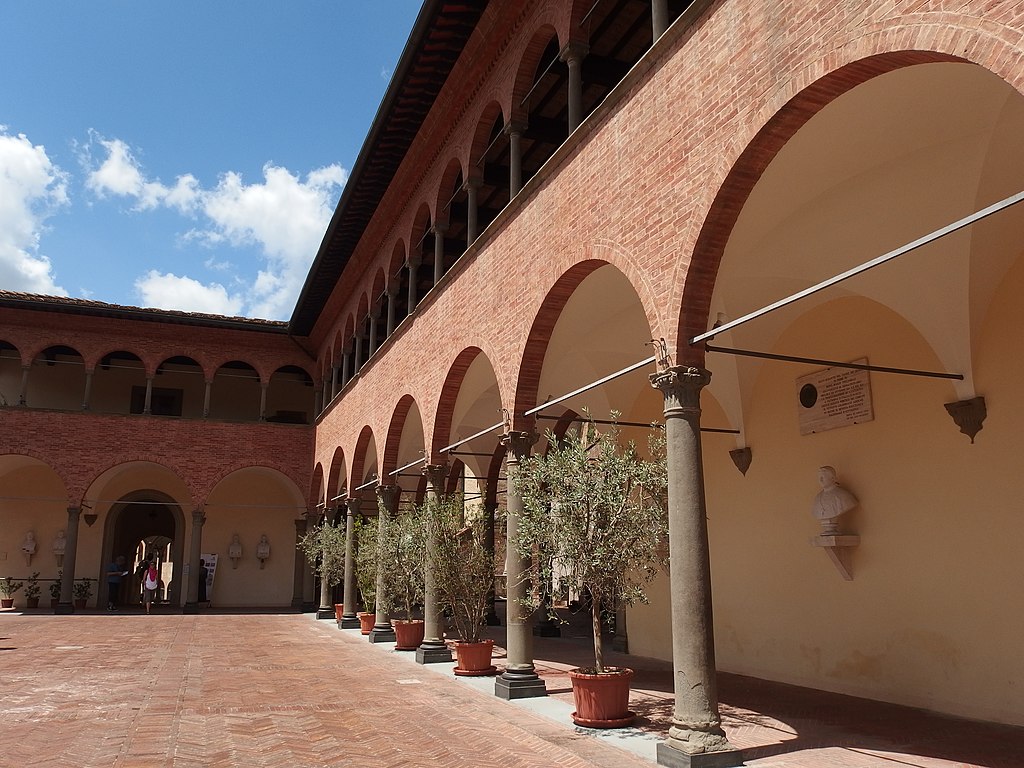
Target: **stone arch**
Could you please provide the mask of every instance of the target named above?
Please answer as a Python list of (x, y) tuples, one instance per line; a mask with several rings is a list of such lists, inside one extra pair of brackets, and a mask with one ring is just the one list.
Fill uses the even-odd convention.
[(386, 477), (398, 467), (399, 451), (406, 420), (415, 401), (411, 395), (406, 394), (401, 397), (395, 407), (390, 421), (385, 445), (381, 464), (382, 468), (382, 476)]
[(332, 504), (336, 502), (331, 501), (341, 494), (347, 487), (347, 479), (346, 464), (344, 451), (339, 445), (335, 450), (332, 459), (327, 479), (326, 494), (327, 503)]

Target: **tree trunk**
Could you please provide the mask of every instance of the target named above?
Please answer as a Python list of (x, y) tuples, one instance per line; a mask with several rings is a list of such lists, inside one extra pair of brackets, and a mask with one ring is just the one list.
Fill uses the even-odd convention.
[(599, 674), (604, 672), (603, 657), (601, 626), (601, 603), (597, 596), (592, 593), (592, 625), (594, 641), (595, 661), (595, 671)]

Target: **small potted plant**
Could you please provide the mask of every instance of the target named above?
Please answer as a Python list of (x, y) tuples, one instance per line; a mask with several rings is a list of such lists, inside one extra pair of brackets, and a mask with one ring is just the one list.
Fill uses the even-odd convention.
[(26, 608), (33, 609), (38, 608), (41, 591), (38, 582), (38, 578), (41, 572), (33, 572), (26, 581), (25, 588)]
[(75, 580), (73, 587), (73, 591), (74, 607), (80, 609), (85, 608), (89, 599), (92, 597), (92, 589), (91, 582), (85, 578)]
[(369, 635), (375, 623), (376, 587), (376, 545), (378, 525), (375, 517), (357, 518), (355, 532), (356, 544), (355, 567), (356, 580), (361, 599), (363, 610), (357, 614), (360, 622), (361, 635)]
[[(316, 563), (321, 580), (331, 589), (342, 581), (344, 574), (345, 552), (345, 534), (343, 526), (331, 524), (325, 520), (306, 533), (297, 545), (302, 551), (309, 563)], [(342, 605), (335, 605), (335, 617), (340, 621)], [(329, 605), (322, 605), (321, 609), (331, 610)]]
[(427, 502), (425, 506), (435, 533), (435, 544), (430, 556), (440, 606), (451, 615), (460, 639), (455, 644), (457, 663), (455, 674), (461, 676), (477, 676), (496, 674), (496, 667), (491, 664), (493, 641), (482, 637), (489, 606), (489, 594), (494, 582), (494, 558), (485, 545), (479, 527), (466, 522), (466, 510), (462, 497), (447, 495)]
[(385, 612), (393, 616), (400, 608), (405, 618), (391, 620), (396, 636), (396, 650), (415, 651), (424, 640), (424, 621), (413, 618), (414, 606), (421, 603), (424, 598), (424, 568), (426, 557), (426, 531), (424, 516), (414, 507), (409, 507), (394, 514), (378, 514), (379, 533), (376, 549), (377, 567), (383, 572), (385, 588), (383, 595), (377, 595)]
[(577, 725), (600, 728), (627, 726), (635, 716), (627, 707), (632, 670), (604, 665), (602, 639), (602, 608), (613, 605), (647, 601), (643, 586), (653, 578), (662, 562), (667, 531), (667, 481), (663, 433), (655, 431), (651, 440), (650, 459), (641, 458), (633, 442), (623, 445), (617, 426), (602, 434), (592, 422), (585, 422), (580, 429), (559, 441), (549, 432), (547, 454), (523, 459), (515, 482), (523, 500), (524, 511), (518, 522), (520, 555), (532, 557), (538, 549), (550, 556), (539, 559), (540, 578), (548, 582), (556, 574), (561, 587), (590, 597), (594, 647), (594, 666), (570, 671), (576, 705), (573, 718)]
[(0, 606), (4, 609), (9, 609), (13, 608), (14, 602), (14, 594), (22, 588), (23, 583), (15, 580), (8, 576), (0, 581), (0, 593), (3, 597), (0, 600)]
[(62, 571), (58, 571), (57, 578), (51, 582), (49, 589), (51, 600), (51, 608), (57, 608), (60, 600), (61, 592)]

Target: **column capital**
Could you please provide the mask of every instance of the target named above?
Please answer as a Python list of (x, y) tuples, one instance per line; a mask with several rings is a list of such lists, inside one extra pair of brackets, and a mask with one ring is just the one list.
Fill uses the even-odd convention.
[(507, 135), (517, 134), (522, 135), (526, 130), (528, 126), (526, 121), (510, 121), (503, 127), (503, 132)]
[(192, 511), (192, 520), (194, 525), (202, 525), (205, 523), (204, 508), (201, 506), (196, 506)]
[(574, 41), (568, 43), (559, 53), (559, 59), (564, 62), (568, 63), (574, 60), (580, 60), (589, 54), (589, 45), (582, 41)]
[(361, 498), (358, 496), (351, 496), (345, 499), (345, 503), (347, 510), (347, 514), (352, 515), (358, 514), (361, 506)]
[(81, 506), (67, 506), (67, 512), (69, 519), (75, 518), (76, 519), (80, 516), (81, 512)]
[(473, 190), (477, 190), (483, 186), (483, 179), (479, 176), (469, 176), (463, 184), (463, 190), (467, 191)]
[(516, 431), (508, 431), (501, 438), (501, 444), (505, 446), (508, 460), (516, 462), (528, 456), (533, 445), (538, 441), (539, 437), (536, 432)]
[(431, 228), (431, 232), (437, 235), (443, 236), (448, 230), (448, 225), (443, 223), (438, 222), (434, 224)]
[(400, 491), (400, 486), (393, 484), (378, 485), (375, 491), (377, 496), (384, 508), (390, 514), (394, 514)]
[(672, 366), (649, 376), (651, 385), (662, 392), (665, 400), (664, 413), (666, 417), (677, 417), (700, 413), (700, 391), (711, 381), (711, 373), (705, 369), (691, 366)]
[(436, 489), (440, 489), (443, 485), (444, 479), (447, 476), (449, 467), (446, 463), (441, 464), (426, 464), (423, 468), (422, 473), (427, 479), (428, 485), (432, 486)]
[(419, 267), (422, 263), (422, 254), (415, 254), (411, 253), (406, 257), (406, 262), (410, 269), (414, 269)]
[(396, 280), (391, 280), (385, 288), (388, 298), (393, 301), (398, 295), (400, 291), (400, 283)]

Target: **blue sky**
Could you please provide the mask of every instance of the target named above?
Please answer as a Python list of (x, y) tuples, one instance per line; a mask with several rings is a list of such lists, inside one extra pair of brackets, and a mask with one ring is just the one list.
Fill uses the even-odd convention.
[(421, 0), (245, 0), (105, 1), (36, 0), (0, 3), (0, 175), (0, 289), (64, 295), (115, 303), (287, 320), (311, 262), (419, 11)]

